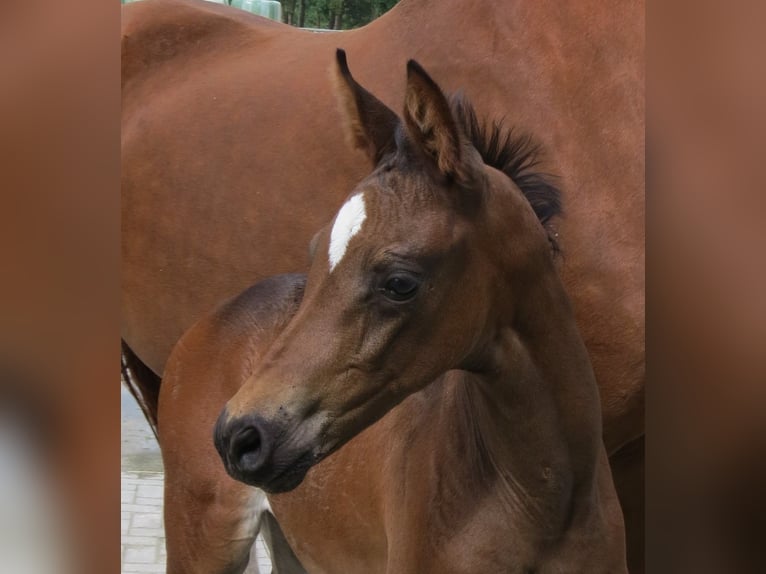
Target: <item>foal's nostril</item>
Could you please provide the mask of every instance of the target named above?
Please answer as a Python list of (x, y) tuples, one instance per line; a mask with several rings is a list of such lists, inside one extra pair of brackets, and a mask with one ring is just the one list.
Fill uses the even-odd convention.
[(262, 441), (261, 434), (257, 427), (251, 425), (242, 428), (235, 432), (231, 439), (229, 448), (230, 454), (230, 459), (242, 469), (245, 470), (259, 466), (260, 460)]
[(263, 430), (263, 421), (253, 416), (247, 416), (229, 420), (226, 411), (223, 412), (216, 425), (214, 436), (214, 440), (216, 448), (223, 461), (228, 473), (237, 479), (246, 481), (262, 470), (268, 458), (267, 437)]

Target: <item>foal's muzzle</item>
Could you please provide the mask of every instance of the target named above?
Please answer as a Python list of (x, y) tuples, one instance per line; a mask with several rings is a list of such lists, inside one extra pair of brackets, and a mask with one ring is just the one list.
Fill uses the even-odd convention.
[(258, 417), (251, 415), (230, 419), (225, 408), (217, 420), (214, 431), (214, 443), (228, 473), (235, 479), (249, 483), (257, 481), (267, 463), (270, 456), (270, 438), (264, 422)]
[(230, 419), (226, 408), (217, 420), (214, 430), (214, 443), (228, 474), (237, 480), (273, 493), (287, 491), (296, 487), (303, 479), (311, 463), (312, 458), (309, 453), (290, 453), (287, 448), (274, 449), (275, 443), (285, 436), (285, 432), (272, 423), (252, 414)]

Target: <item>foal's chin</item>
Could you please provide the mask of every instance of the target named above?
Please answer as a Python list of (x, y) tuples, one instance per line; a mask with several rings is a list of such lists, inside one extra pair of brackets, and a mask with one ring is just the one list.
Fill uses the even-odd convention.
[(254, 472), (235, 466), (231, 467), (225, 465), (228, 474), (236, 480), (261, 489), (270, 494), (276, 494), (291, 491), (300, 485), (311, 467), (318, 462), (317, 457), (312, 452), (308, 451), (292, 456), (285, 456), (286, 453), (275, 453), (277, 459), (272, 465)]

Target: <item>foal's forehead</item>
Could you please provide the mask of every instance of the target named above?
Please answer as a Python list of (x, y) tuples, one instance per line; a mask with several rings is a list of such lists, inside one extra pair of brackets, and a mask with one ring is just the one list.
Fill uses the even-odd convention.
[(370, 222), (371, 212), (376, 219), (381, 210), (377, 209), (376, 190), (368, 185), (362, 185), (348, 198), (337, 213), (331, 230), (328, 251), (329, 266), (331, 272), (345, 256), (350, 242), (362, 231), (363, 226), (380, 228), (379, 222)]
[(365, 195), (364, 191), (360, 191), (351, 196), (341, 208), (337, 215), (331, 231), (328, 258), (331, 272), (343, 258), (346, 252), (349, 243), (354, 236), (358, 234), (367, 218), (367, 207), (365, 201)]
[(395, 248), (418, 252), (434, 241), (445, 241), (444, 234), (451, 235), (454, 221), (449, 216), (451, 210), (447, 201), (432, 189), (427, 187), (427, 182), (421, 178), (412, 179), (383, 177), (369, 179), (361, 183), (340, 208), (331, 227), (328, 251), (329, 269), (331, 273), (347, 254), (350, 245), (355, 238), (363, 236), (364, 245), (374, 250)]

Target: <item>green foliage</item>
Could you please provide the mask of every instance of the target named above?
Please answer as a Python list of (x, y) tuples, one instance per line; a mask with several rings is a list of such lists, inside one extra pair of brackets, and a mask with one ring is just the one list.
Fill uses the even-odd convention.
[[(394, 6), (398, 0), (282, 0), (283, 20), (296, 26), (335, 29), (349, 29), (363, 26), (384, 13)], [(304, 15), (301, 23), (301, 11)]]

